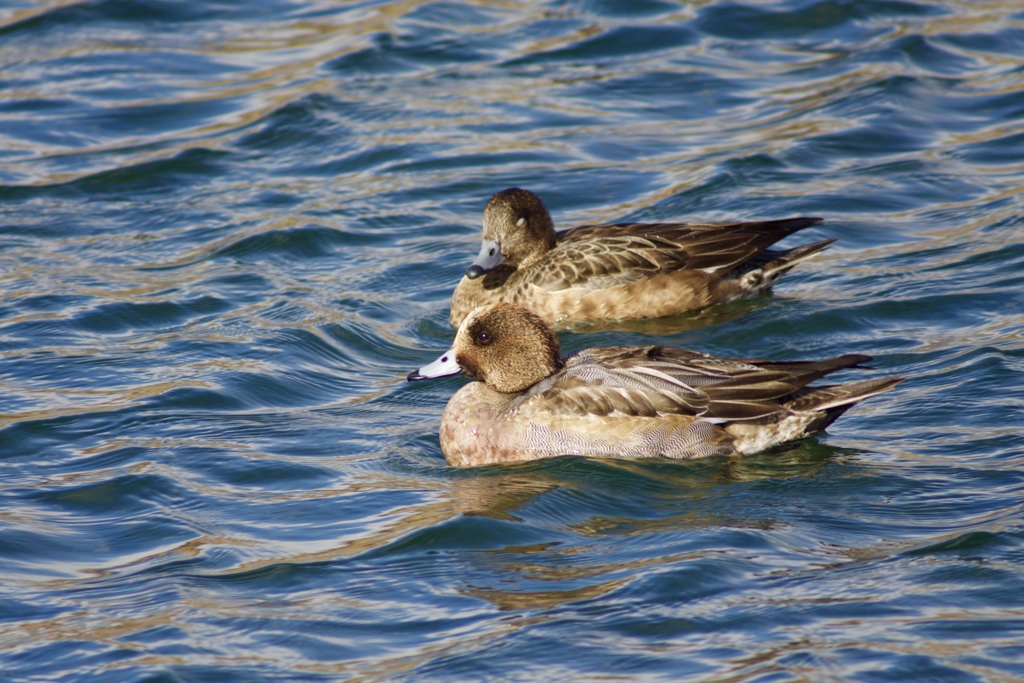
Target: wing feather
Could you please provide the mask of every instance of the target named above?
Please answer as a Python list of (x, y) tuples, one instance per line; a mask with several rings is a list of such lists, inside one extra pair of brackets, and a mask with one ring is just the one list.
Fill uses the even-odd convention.
[(556, 414), (578, 415), (654, 417), (675, 414), (701, 417), (716, 422), (759, 419), (786, 410), (782, 404), (809, 383), (839, 369), (858, 366), (870, 357), (852, 354), (824, 361), (783, 362), (720, 358), (673, 347), (648, 346), (644, 347), (609, 347), (585, 350), (566, 358), (566, 368), (532, 388), (508, 407), (528, 417), (533, 410)]
[(774, 221), (716, 224), (660, 223), (630, 223), (580, 226), (558, 234), (556, 247), (541, 261), (521, 271), (520, 277), (549, 292), (575, 287), (599, 289), (682, 269), (719, 271), (732, 269), (755, 257), (777, 241), (798, 230), (819, 223), (822, 219), (801, 217)]

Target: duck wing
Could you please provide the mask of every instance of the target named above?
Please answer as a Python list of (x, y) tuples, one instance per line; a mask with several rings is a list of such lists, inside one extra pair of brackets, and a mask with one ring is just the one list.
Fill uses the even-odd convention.
[(654, 417), (673, 414), (699, 417), (712, 422), (758, 419), (782, 411), (785, 400), (811, 382), (839, 369), (854, 367), (869, 360), (870, 356), (851, 354), (823, 361), (781, 362), (720, 358), (675, 347), (648, 346), (644, 347), (609, 347), (582, 351), (568, 358), (564, 369), (533, 387), (515, 402), (518, 410), (546, 410), (549, 414)]
[(525, 280), (545, 290), (556, 291), (573, 287), (599, 289), (682, 269), (707, 270), (729, 270), (755, 257), (776, 242), (797, 231), (821, 222), (821, 218), (801, 217), (771, 221), (732, 223), (632, 223), (580, 226), (558, 234), (556, 247), (545, 258), (521, 273)]

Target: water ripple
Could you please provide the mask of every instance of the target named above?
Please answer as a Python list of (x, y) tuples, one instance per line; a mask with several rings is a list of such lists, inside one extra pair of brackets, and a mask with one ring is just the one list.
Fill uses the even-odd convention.
[[(1017, 680), (1020, 664), (1024, 332), (1021, 221), (1024, 16), (1013, 2), (789, 1), (772, 4), (600, 0), (217, 3), (53, 0), (0, 7), (0, 159), (0, 466), (0, 662), (9, 677), (84, 680), (843, 680)], [(404, 375), (449, 347), (449, 293), (477, 247), (483, 206), (491, 193), (514, 184), (538, 191), (561, 227), (594, 221), (826, 216), (808, 237), (841, 241), (785, 278), (771, 295), (666, 320), (578, 327), (560, 335), (565, 349), (655, 340), (722, 354), (786, 359), (870, 352), (879, 371), (910, 376), (898, 389), (855, 408), (822, 437), (744, 460), (672, 464), (562, 459), (466, 471), (446, 467), (436, 437), (443, 406), (463, 380), (407, 384)]]

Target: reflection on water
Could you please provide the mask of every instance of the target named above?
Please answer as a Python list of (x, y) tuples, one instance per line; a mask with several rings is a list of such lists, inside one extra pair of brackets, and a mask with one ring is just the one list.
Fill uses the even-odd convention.
[[(1014, 2), (734, 3), (467, 1), (194, 3), (52, 1), (0, 6), (0, 463), (0, 664), (10, 678), (117, 680), (351, 679), (356, 680), (603, 680), (610, 677), (680, 680), (1010, 680), (1024, 676), (1016, 650), (1021, 604), (1024, 298), (1020, 292), (1024, 17)], [(679, 464), (570, 458), (470, 471), (448, 469), (436, 441), (442, 408), (464, 379), (409, 385), (404, 376), (450, 346), (447, 301), (478, 246), (482, 207), (494, 192), (515, 184), (540, 193), (561, 227), (606, 221), (739, 220), (822, 214), (807, 238), (840, 240), (779, 282), (773, 294), (669, 319), (572, 327), (559, 333), (565, 349), (656, 340), (722, 355), (787, 359), (869, 353), (880, 372), (911, 376), (900, 388), (851, 410), (823, 437), (752, 458)]]

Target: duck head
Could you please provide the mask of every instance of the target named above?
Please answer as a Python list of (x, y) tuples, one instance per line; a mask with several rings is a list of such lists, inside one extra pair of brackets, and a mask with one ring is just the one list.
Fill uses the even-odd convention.
[(557, 338), (543, 320), (524, 307), (515, 304), (497, 303), (478, 308), (468, 315), (459, 327), (453, 346), (435, 361), (409, 374), (407, 380), (412, 381), (461, 374), (481, 380), (490, 388), (500, 393), (517, 393), (525, 390), (564, 367)]
[(471, 279), (478, 278), (503, 263), (516, 268), (528, 267), (544, 256), (555, 244), (556, 238), (553, 223), (549, 213), (541, 200), (534, 193), (518, 188), (510, 188), (493, 195), (485, 208), (483, 220), (483, 239), (480, 252), (467, 271), (466, 276)]

